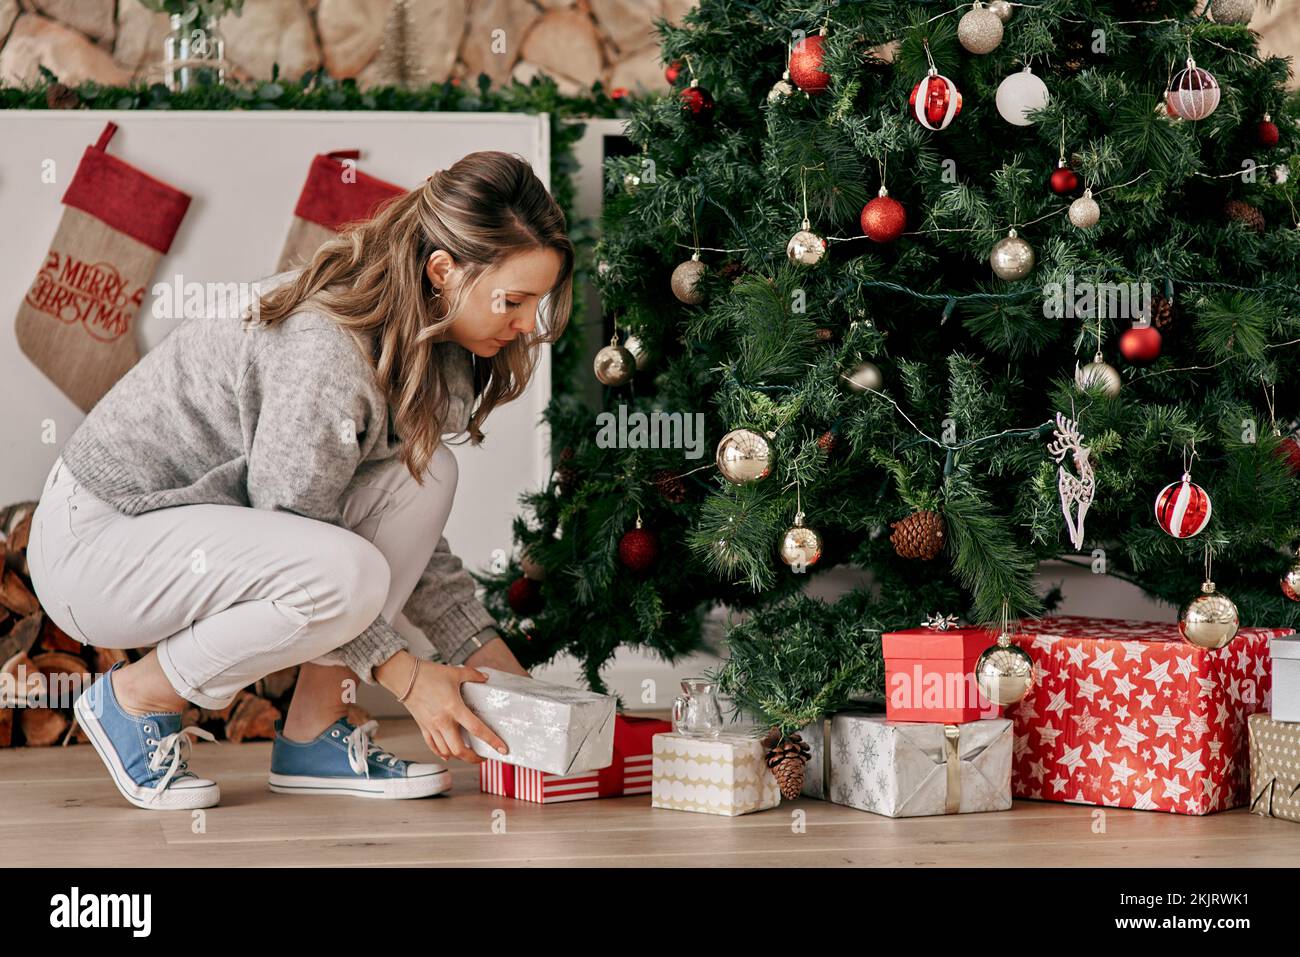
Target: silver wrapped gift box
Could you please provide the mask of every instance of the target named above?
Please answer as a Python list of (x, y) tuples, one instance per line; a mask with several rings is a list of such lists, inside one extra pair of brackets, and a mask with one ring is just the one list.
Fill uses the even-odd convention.
[[(952, 725), (924, 722), (890, 722), (882, 715), (846, 711), (805, 727), (800, 734), (811, 750), (802, 794), (893, 817), (902, 817), (1005, 810), (1011, 807), (1012, 722), (1007, 719), (987, 719)], [(829, 751), (822, 745), (829, 732)]]
[(488, 675), (488, 682), (465, 682), (460, 689), (467, 706), (506, 743), (510, 753), (504, 755), (462, 728), (465, 743), (477, 754), (506, 763), (554, 774), (566, 775), (608, 767), (612, 763), (616, 704), (614, 697), (484, 667), (476, 669)]

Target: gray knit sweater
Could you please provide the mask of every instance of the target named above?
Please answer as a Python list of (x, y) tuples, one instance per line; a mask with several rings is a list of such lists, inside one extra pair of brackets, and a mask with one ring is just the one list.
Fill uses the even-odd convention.
[[(391, 432), (391, 412), (378, 387), (372, 366), (348, 331), (322, 313), (305, 307), (275, 326), (256, 326), (237, 317), (184, 319), (101, 398), (62, 449), (62, 459), (75, 479), (99, 499), (128, 515), (171, 506), (210, 503), (284, 510), (339, 525), (345, 498), (353, 482), (400, 453), (400, 444)], [(403, 613), (424, 632), (440, 658), (456, 665), (495, 634), (493, 617), (475, 597), (475, 583), (442, 536)], [(334, 651), (365, 683), (376, 683), (371, 669), (409, 645), (381, 615), (359, 635)], [(452, 342), (433, 347), (453, 400), (443, 434), (464, 432), (474, 400), (469, 352)], [(294, 275), (290, 270), (259, 282), (263, 293)]]

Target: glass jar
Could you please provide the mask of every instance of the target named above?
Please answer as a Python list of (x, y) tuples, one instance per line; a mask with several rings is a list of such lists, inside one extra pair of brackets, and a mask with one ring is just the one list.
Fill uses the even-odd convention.
[(181, 92), (198, 87), (224, 84), (226, 77), (224, 53), (224, 41), (218, 29), (218, 16), (201, 14), (197, 8), (192, 8), (183, 14), (171, 14), (170, 19), (170, 31), (164, 42), (164, 60), (163, 65), (164, 81), (172, 92)]

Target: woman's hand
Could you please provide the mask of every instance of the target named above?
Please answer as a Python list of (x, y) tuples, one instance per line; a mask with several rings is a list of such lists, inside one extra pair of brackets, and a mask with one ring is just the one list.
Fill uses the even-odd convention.
[(504, 639), (496, 637), (479, 648), (465, 660), (464, 664), (473, 668), (488, 667), (501, 671), (524, 676), (530, 676), (514, 656)]
[(416, 721), (428, 746), (445, 761), (453, 757), (471, 763), (482, 763), (485, 759), (473, 751), (464, 741), (461, 731), (462, 727), (503, 754), (508, 753), (505, 743), (464, 703), (459, 687), (465, 681), (484, 682), (488, 676), (468, 666), (453, 666), (418, 660), (408, 652), (402, 650), (374, 670), (379, 683), (400, 695), (410, 681), (412, 669), (418, 666), (419, 670), (409, 694), (403, 703)]

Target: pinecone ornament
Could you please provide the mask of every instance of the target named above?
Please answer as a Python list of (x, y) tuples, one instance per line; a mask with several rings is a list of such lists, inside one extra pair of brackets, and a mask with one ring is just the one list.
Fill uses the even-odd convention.
[(766, 757), (767, 765), (777, 779), (782, 796), (789, 801), (800, 796), (805, 778), (806, 765), (811, 755), (811, 750), (807, 743), (803, 742), (799, 733), (795, 732), (783, 737), (778, 728), (774, 726), (761, 741), (766, 749)]
[(1151, 305), (1151, 324), (1163, 334), (1168, 332), (1173, 326), (1173, 300), (1157, 294), (1152, 296)]
[(1154, 14), (1158, 9), (1160, 0), (1132, 0), (1132, 8), (1134, 13), (1145, 15)]
[(565, 446), (561, 451), (559, 458), (561, 463), (555, 471), (555, 479), (560, 495), (568, 495), (577, 487), (578, 471), (570, 464), (575, 454), (571, 447)]
[(744, 276), (748, 271), (742, 262), (734, 260), (730, 260), (719, 267), (718, 271), (722, 277), (729, 279), (734, 283)]
[(656, 471), (653, 482), (658, 492), (669, 502), (675, 504), (680, 504), (686, 500), (686, 488), (685, 483), (681, 476), (669, 470)]
[(817, 440), (818, 445), (827, 455), (831, 455), (835, 451), (838, 441), (836, 436), (833, 432), (828, 430), (820, 435)]
[(1241, 222), (1257, 233), (1264, 233), (1266, 224), (1263, 215), (1257, 208), (1246, 202), (1236, 199), (1227, 201), (1224, 205), (1223, 211), (1226, 218), (1231, 221)]
[(945, 536), (944, 522), (938, 513), (927, 510), (922, 510), (890, 525), (894, 530), (889, 539), (900, 557), (912, 559), (932, 560), (939, 555), (943, 548)]

